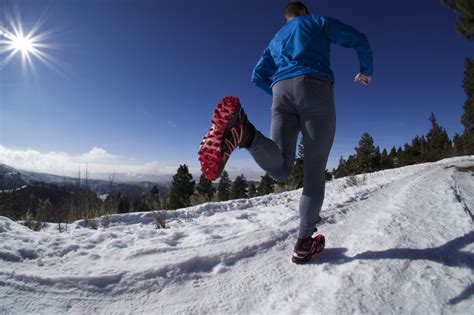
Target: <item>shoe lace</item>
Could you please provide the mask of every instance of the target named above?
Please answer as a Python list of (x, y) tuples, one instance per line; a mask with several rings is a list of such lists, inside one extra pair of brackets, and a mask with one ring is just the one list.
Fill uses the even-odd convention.
[(225, 153), (228, 155), (233, 151), (234, 151), (236, 147), (240, 144), (243, 138), (244, 132), (243, 128), (243, 124), (239, 124), (239, 126), (237, 127), (232, 127), (230, 131), (232, 136), (231, 139), (227, 138), (226, 140), (225, 138), (225, 143), (227, 146), (228, 152)]

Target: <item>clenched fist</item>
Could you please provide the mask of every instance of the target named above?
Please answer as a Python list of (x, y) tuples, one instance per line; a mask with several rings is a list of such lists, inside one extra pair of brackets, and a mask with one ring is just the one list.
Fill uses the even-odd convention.
[(355, 78), (354, 81), (355, 82), (360, 83), (365, 85), (369, 85), (372, 79), (370, 76), (367, 76), (361, 73), (358, 73)]

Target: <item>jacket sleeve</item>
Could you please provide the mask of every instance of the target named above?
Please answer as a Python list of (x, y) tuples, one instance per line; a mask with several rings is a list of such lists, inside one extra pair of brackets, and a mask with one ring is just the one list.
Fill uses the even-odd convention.
[(262, 89), (269, 94), (272, 95), (272, 89), (269, 87), (272, 83), (272, 77), (277, 69), (277, 68), (272, 56), (271, 55), (268, 46), (264, 51), (253, 71), (251, 80), (253, 84)]
[(354, 48), (357, 53), (360, 65), (360, 72), (367, 76), (371, 76), (373, 73), (373, 54), (368, 40), (365, 35), (361, 33), (351, 26), (345, 24), (337, 19), (328, 17), (326, 21), (325, 31), (330, 41), (341, 46), (348, 48)]

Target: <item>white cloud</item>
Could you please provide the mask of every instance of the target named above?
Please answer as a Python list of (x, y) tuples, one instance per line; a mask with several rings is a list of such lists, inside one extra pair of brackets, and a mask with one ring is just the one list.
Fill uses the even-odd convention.
[(86, 153), (81, 156), (81, 160), (89, 162), (103, 162), (107, 161), (109, 162), (118, 161), (123, 158), (119, 156), (108, 153), (105, 149), (96, 147), (93, 147), (90, 151)]
[[(32, 149), (11, 149), (4, 146), (0, 145), (0, 162), (19, 169), (52, 174), (63, 176), (77, 176), (79, 169), (84, 172), (86, 165), (91, 179), (92, 178), (108, 179), (104, 174), (126, 174), (131, 179), (141, 179), (135, 175), (140, 174), (154, 176), (169, 176), (174, 175), (180, 164), (187, 164), (197, 183), (201, 174), (198, 162), (194, 164), (187, 163), (183, 161), (179, 161), (175, 164), (168, 164), (155, 160), (139, 163), (131, 158), (113, 154), (100, 147), (94, 147), (89, 151), (82, 154), (75, 155), (64, 152), (42, 152)], [(227, 170), (232, 178), (242, 173), (249, 179), (259, 179), (263, 175), (263, 171), (243, 165), (241, 167), (230, 164)]]
[(92, 178), (94, 174), (105, 173), (119, 173), (140, 174), (163, 175), (173, 174), (176, 170), (177, 166), (164, 164), (158, 161), (152, 161), (145, 163), (137, 163), (130, 159), (107, 152), (104, 148), (94, 147), (89, 151), (85, 153), (77, 155), (73, 155), (63, 152), (42, 152), (32, 149), (18, 150), (10, 149), (0, 145), (0, 162), (19, 169), (69, 176), (75, 176), (80, 168), (84, 171), (86, 164)]

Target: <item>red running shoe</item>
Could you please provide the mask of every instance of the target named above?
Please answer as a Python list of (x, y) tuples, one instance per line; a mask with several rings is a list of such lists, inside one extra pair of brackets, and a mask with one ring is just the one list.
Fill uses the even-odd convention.
[(301, 264), (306, 262), (310, 260), (312, 256), (318, 253), (322, 252), (325, 246), (325, 237), (322, 235), (316, 235), (314, 238), (310, 237), (303, 239), (298, 238), (295, 246), (293, 251), (292, 262), (297, 264)]
[(215, 109), (212, 116), (212, 125), (208, 132), (201, 141), (198, 153), (202, 172), (206, 178), (212, 181), (220, 177), (225, 165), (231, 154), (237, 147), (242, 148), (248, 147), (252, 142), (255, 132), (255, 127), (249, 122), (245, 113), (239, 101), (238, 97), (228, 96), (222, 99)]

